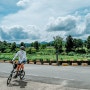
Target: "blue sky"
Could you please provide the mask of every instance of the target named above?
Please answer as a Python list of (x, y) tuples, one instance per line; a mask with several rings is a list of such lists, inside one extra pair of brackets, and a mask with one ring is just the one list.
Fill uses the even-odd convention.
[(14, 41), (18, 43), (23, 41), (24, 42), (32, 42), (37, 40), (41, 42), (42, 41), (52, 41), (54, 36), (60, 35), (64, 40), (68, 35), (72, 35), (75, 38), (80, 38), (85, 40), (90, 34), (90, 0), (36, 0), (0, 0), (0, 40), (5, 40), (9, 42), (14, 42)]

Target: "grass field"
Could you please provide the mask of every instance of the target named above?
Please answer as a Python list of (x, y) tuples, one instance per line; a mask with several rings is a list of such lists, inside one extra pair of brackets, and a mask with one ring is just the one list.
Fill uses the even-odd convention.
[[(36, 51), (33, 47), (32, 50), (32, 54), (28, 54), (27, 52), (27, 58), (29, 60), (37, 60), (41, 59), (46, 60), (54, 60), (55, 62), (56, 58), (55, 49), (52, 47), (47, 47), (49, 48), (41, 49), (37, 52)], [(69, 60), (67, 61), (72, 60), (76, 60), (74, 61), (81, 60), (90, 60), (90, 54), (78, 54), (74, 52), (71, 52), (67, 54), (66, 52), (63, 52), (58, 55), (58, 60)], [(0, 53), (0, 60), (12, 60), (15, 54), (16, 53)], [(27, 49), (25, 50), (27, 51)]]
[[(88, 54), (89, 55), (83, 54), (76, 54), (69, 56), (71, 55), (60, 55), (59, 53), (58, 58), (58, 60), (69, 60), (67, 61), (72, 60), (90, 60), (90, 55)], [(56, 60), (56, 54), (46, 54), (48, 55), (43, 54), (45, 55), (37, 53), (35, 54), (27, 54), (27, 59), (30, 60), (36, 60), (34, 59), (38, 60), (40, 59), (47, 60)], [(15, 54), (16, 53), (0, 53), (0, 60), (12, 60)]]

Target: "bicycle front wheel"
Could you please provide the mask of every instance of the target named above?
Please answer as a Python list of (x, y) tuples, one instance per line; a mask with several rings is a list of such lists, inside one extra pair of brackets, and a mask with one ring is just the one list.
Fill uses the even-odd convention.
[(12, 77), (12, 75), (11, 73), (7, 80), (7, 85), (9, 85), (11, 81)]

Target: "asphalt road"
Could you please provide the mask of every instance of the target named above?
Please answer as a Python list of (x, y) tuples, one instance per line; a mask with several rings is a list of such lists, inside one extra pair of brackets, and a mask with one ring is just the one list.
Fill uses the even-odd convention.
[[(35, 83), (37, 82), (41, 84), (48, 85), (54, 85), (58, 87), (59, 89), (51, 89), (54, 90), (58, 90), (62, 87), (60, 86), (63, 86), (63, 89), (60, 90), (62, 90), (83, 90), (85, 89), (90, 90), (90, 66), (82, 67), (84, 66), (57, 66), (41, 65), (36, 65), (26, 64), (25, 66), (25, 70), (26, 74), (25, 79), (27, 81), (30, 81)], [(0, 76), (3, 77), (8, 77), (9, 74), (12, 69), (12, 65), (8, 63), (0, 63)], [(69, 87), (67, 88), (74, 88), (72, 89), (65, 89), (65, 88)], [(42, 89), (37, 89), (38, 90), (44, 90)], [(43, 89), (45, 90), (49, 90), (50, 89)], [(33, 89), (33, 90), (37, 90), (35, 89)], [(27, 82), (29, 83), (31, 82)], [(5, 90), (4, 88), (3, 90)], [(26, 90), (28, 90), (27, 88)]]

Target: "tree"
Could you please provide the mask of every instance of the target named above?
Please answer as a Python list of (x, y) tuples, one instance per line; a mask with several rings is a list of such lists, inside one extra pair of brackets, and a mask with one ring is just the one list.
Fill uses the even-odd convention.
[(67, 35), (66, 42), (66, 46), (65, 44), (66, 50), (66, 52), (69, 52), (73, 50), (73, 46), (74, 42), (73, 44), (73, 39), (71, 35), (69, 35), (68, 37)]
[(6, 46), (9, 44), (5, 41), (3, 41), (3, 44)]
[(34, 43), (34, 47), (36, 50), (37, 52), (39, 49), (39, 45), (38, 41), (35, 41)]
[(87, 41), (86, 39), (83, 43), (84, 47), (87, 47)]
[(54, 46), (54, 41), (50, 41), (52, 42), (49, 42), (45, 45), (50, 46)]
[(0, 50), (2, 53), (5, 52), (5, 49), (8, 48), (8, 43), (5, 41), (1, 42), (3, 41), (0, 41)]
[(56, 50), (56, 52), (62, 52), (62, 41), (63, 39), (59, 36), (53, 37), (54, 39), (54, 47)]
[(35, 46), (34, 45), (33, 41), (31, 44), (31, 47)]
[(27, 51), (28, 54), (32, 54), (32, 49), (30, 47)]
[(74, 49), (79, 48), (77, 49), (82, 48), (83, 48), (83, 43), (82, 39), (73, 39), (73, 45)]
[(88, 36), (87, 41), (87, 49), (90, 49), (90, 36)]
[(47, 45), (45, 44), (41, 44), (41, 49), (45, 49)]
[(78, 48), (83, 48), (83, 43), (82, 39), (78, 39)]
[(22, 42), (21, 41), (20, 46), (24, 46), (25, 48), (25, 44), (26, 43)]
[(3, 43), (0, 45), (0, 51), (3, 53), (5, 51), (6, 47)]
[(54, 39), (54, 47), (56, 50), (56, 56), (57, 66), (58, 64), (58, 53), (62, 52), (62, 38), (59, 36), (53, 37)]
[(16, 47), (16, 43), (14, 41), (11, 45), (11, 51), (15, 51)]

